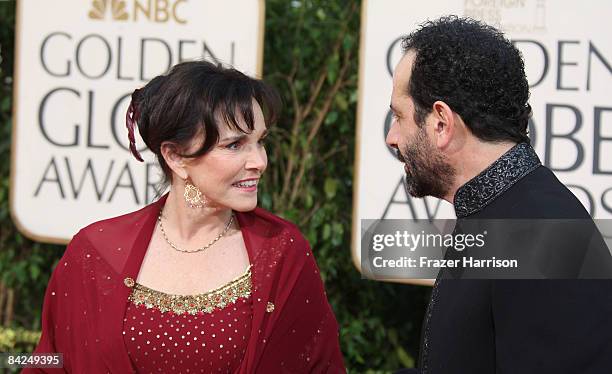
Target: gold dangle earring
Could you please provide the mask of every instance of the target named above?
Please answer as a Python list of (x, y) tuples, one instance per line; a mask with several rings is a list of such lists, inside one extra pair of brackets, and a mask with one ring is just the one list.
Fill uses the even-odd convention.
[(206, 202), (201, 191), (197, 187), (191, 183), (186, 179), (185, 180), (184, 198), (190, 208), (201, 208), (205, 206)]

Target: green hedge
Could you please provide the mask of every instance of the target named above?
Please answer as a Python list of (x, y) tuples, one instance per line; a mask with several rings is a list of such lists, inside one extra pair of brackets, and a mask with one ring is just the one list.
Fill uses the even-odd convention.
[[(0, 332), (0, 350), (4, 351), (6, 344), (14, 344), (15, 351), (25, 351), (31, 348), (32, 338), (40, 328), (40, 316), (43, 294), (53, 266), (61, 256), (64, 248), (59, 246), (33, 242), (25, 238), (19, 233), (11, 220), (9, 210), (9, 183), (11, 134), (12, 89), (14, 39), (15, 1), (0, 2), (0, 325), (5, 326)], [(28, 334), (26, 330), (34, 330), (34, 335)]]
[[(284, 101), (283, 115), (279, 123), (272, 128), (269, 146), (269, 168), (262, 183), (261, 202), (264, 207), (297, 223), (310, 242), (320, 267), (329, 298), (341, 326), (341, 343), (347, 367), (351, 373), (391, 372), (401, 367), (412, 367), (417, 353), (422, 318), (430, 289), (425, 287), (363, 281), (353, 265), (350, 252), (353, 168), (356, 114), (360, 8), (360, 2), (349, 0), (272, 0), (266, 2), (266, 15), (264, 77), (279, 89)], [(40, 306), (51, 269), (63, 252), (63, 247), (32, 242), (19, 234), (11, 221), (8, 208), (9, 170), (10, 165), (11, 103), (15, 2), (0, 2), (0, 73), (1, 87), (0, 110), (0, 279), (5, 295), (12, 293), (12, 316), (1, 313), (0, 350), (29, 351), (40, 327)], [(6, 296), (0, 307), (6, 309)]]

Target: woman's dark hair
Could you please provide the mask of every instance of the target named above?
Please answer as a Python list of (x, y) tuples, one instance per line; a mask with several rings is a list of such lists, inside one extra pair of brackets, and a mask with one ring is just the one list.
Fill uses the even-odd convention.
[[(267, 124), (275, 122), (280, 108), (280, 98), (276, 90), (262, 81), (249, 77), (237, 70), (216, 65), (206, 61), (191, 61), (175, 65), (167, 74), (156, 77), (142, 88), (134, 91), (126, 117), (130, 149), (136, 158), (143, 161), (135, 147), (133, 132), (136, 122), (140, 134), (146, 145), (156, 156), (165, 176), (164, 185), (172, 181), (172, 174), (161, 153), (161, 146), (164, 141), (176, 144), (178, 152), (183, 152), (196, 136), (203, 136), (204, 142), (198, 150), (190, 154), (180, 153), (184, 157), (194, 158), (206, 154), (219, 140), (219, 125), (225, 125), (247, 134), (254, 130), (253, 98), (262, 109)], [(241, 117), (244, 121), (246, 128), (241, 127), (239, 123)]]
[(531, 108), (528, 103), (529, 95), (529, 88), (524, 69), (524, 63), (520, 52), (499, 30), (473, 19), (447, 16), (423, 24), (415, 31), (401, 40), (404, 52), (414, 51), (416, 56), (407, 90), (415, 105), (415, 123), (423, 124), (426, 116), (430, 113), (434, 102), (440, 100), (448, 104), (454, 112), (458, 113), (475, 136), (486, 141), (506, 141), (525, 142), (529, 141), (527, 134), (528, 122), (531, 115)]

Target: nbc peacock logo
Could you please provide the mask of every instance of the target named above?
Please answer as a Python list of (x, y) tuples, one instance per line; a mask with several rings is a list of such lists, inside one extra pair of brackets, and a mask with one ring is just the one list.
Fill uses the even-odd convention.
[(101, 21), (109, 18), (114, 21), (131, 21), (138, 22), (141, 20), (157, 23), (163, 23), (173, 21), (179, 24), (186, 24), (187, 20), (179, 16), (179, 12), (181, 15), (187, 11), (182, 6), (189, 0), (92, 0), (91, 4), (91, 8), (88, 13), (88, 17), (93, 20)]
[(92, 8), (88, 14), (89, 18), (96, 20), (103, 20), (108, 12), (109, 8), (113, 20), (120, 21), (124, 21), (128, 20), (129, 16), (126, 10), (126, 4), (124, 0), (92, 0)]

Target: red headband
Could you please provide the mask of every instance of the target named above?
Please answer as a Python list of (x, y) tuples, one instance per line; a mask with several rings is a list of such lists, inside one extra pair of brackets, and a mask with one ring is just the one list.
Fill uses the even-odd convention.
[(126, 113), (126, 126), (128, 131), (129, 147), (131, 152), (137, 160), (142, 162), (144, 161), (136, 147), (135, 140), (134, 130), (140, 117), (140, 113), (137, 106), (135, 104), (135, 97), (139, 91), (137, 88), (131, 96), (131, 100), (128, 109)]

